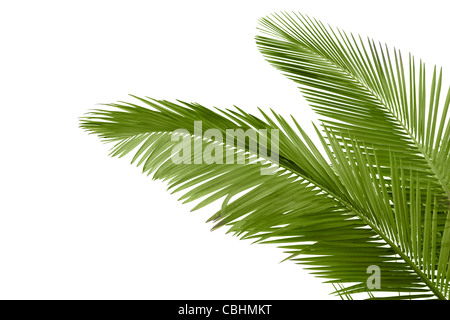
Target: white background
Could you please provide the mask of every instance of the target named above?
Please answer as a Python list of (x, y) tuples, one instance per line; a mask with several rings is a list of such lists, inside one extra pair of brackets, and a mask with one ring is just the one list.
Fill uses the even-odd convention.
[(229, 107), (234, 104), (252, 113), (258, 106), (266, 110), (272, 106), (283, 115), (294, 114), (309, 131), (313, 116), (295, 85), (264, 61), (253, 42), (258, 18), (275, 11), (298, 10), (349, 31), (370, 36), (423, 58), (431, 65), (435, 63), (450, 71), (449, 1), (130, 1), (4, 1), (0, 1), (0, 93), (1, 97), (0, 256), (0, 299), (332, 299), (330, 286), (311, 276), (299, 266), (289, 262), (279, 263), (285, 256), (279, 249), (265, 245), (253, 245), (224, 234), (225, 230), (210, 232), (211, 225), (203, 223), (217, 208), (219, 204), (194, 213), (188, 212), (192, 206), (177, 203), (177, 195), (168, 194), (163, 183), (153, 181), (129, 164), (130, 158), (110, 159), (107, 147), (78, 128), (78, 117), (98, 104), (130, 99), (129, 94), (172, 100), (177, 99), (201, 103), (206, 106)]

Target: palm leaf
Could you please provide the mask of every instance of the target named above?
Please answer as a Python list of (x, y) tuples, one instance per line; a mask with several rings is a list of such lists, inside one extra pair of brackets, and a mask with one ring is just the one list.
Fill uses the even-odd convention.
[(447, 93), (445, 103), (441, 106), (442, 71), (438, 77), (435, 67), (430, 88), (426, 91), (425, 63), (421, 62), (417, 64), (410, 54), (408, 68), (404, 68), (402, 54), (397, 49), (392, 52), (369, 39), (365, 43), (360, 37), (356, 37), (343, 31), (324, 26), (321, 22), (298, 14), (290, 15), (286, 14), (276, 15), (261, 19), (261, 30), (266, 36), (257, 36), (257, 45), (268, 61), (291, 79), (298, 83), (305, 97), (317, 113), (325, 117), (323, 121), (329, 129), (339, 133), (340, 139), (348, 139), (349, 135), (376, 148), (380, 165), (389, 167), (389, 153), (393, 152), (398, 160), (403, 159), (403, 166), (416, 170), (422, 176), (433, 175), (434, 183), (442, 189), (442, 198), (450, 197), (450, 130), (448, 115), (450, 100), (450, 89)]
[[(431, 230), (430, 197), (435, 200), (434, 213), (435, 226), (432, 238), (441, 237), (446, 240), (450, 235), (447, 221), (450, 192), (450, 129), (448, 113), (450, 101), (450, 89), (443, 102), (441, 97), (442, 71), (438, 75), (434, 67), (430, 88), (426, 90), (425, 64), (421, 61), (417, 64), (413, 56), (409, 55), (408, 67), (404, 67), (401, 52), (396, 50), (391, 51), (369, 39), (365, 42), (361, 38), (327, 26), (316, 20), (303, 15), (282, 13), (261, 19), (262, 36), (257, 36), (258, 47), (269, 62), (300, 85), (300, 89), (315, 111), (322, 116), (323, 129), (344, 147), (345, 155), (334, 167), (343, 179), (342, 164), (346, 159), (360, 164), (354, 170), (369, 165), (372, 178), (381, 177), (377, 184), (382, 186), (383, 194), (372, 196), (385, 198), (385, 208), (391, 207), (390, 213), (383, 214), (382, 205), (367, 201), (367, 194), (360, 193), (361, 188), (356, 190), (353, 199), (365, 199), (366, 203), (359, 203), (358, 210), (367, 215), (374, 210), (378, 213), (374, 217), (384, 229), (384, 234), (394, 241), (395, 245), (409, 252), (409, 257), (428, 272), (443, 275), (448, 266), (448, 244), (444, 241), (440, 248), (441, 256), (439, 260), (431, 259), (429, 245), (436, 250), (439, 245), (429, 239)], [(396, 167), (401, 167), (403, 182), (402, 195), (397, 194), (399, 174)], [(388, 197), (402, 201), (402, 206), (394, 207)], [(355, 183), (357, 177), (348, 176), (347, 187)], [(360, 151), (365, 156), (354, 159)], [(433, 265), (422, 266), (423, 260)], [(422, 242), (426, 228), (426, 242)], [(405, 218), (406, 212), (414, 219)], [(368, 182), (362, 181), (360, 187)]]
[[(243, 239), (253, 239), (258, 243), (275, 243), (287, 253), (287, 259), (303, 264), (315, 275), (335, 285), (336, 293), (345, 299), (364, 292), (372, 299), (387, 298), (404, 299), (449, 298), (449, 252), (450, 248), (449, 189), (450, 128), (448, 121), (449, 94), (442, 107), (440, 101), (442, 75), (433, 75), (429, 103), (425, 104), (425, 66), (420, 62), (419, 77), (416, 81), (415, 62), (411, 57), (406, 77), (399, 52), (395, 51), (393, 64), (387, 50), (377, 48), (370, 40), (368, 46), (341, 31), (327, 28), (319, 22), (302, 16), (282, 14), (260, 21), (266, 35), (257, 37), (257, 45), (267, 60), (296, 82), (314, 109), (324, 117), (321, 130), (316, 130), (327, 154), (322, 155), (293, 117), (292, 123), (273, 111), (270, 116), (261, 111), (262, 118), (251, 115), (238, 108), (214, 111), (197, 104), (138, 98), (138, 103), (119, 102), (101, 110), (94, 110), (81, 119), (80, 127), (114, 145), (110, 155), (121, 157), (133, 152), (132, 162), (157, 179), (166, 181), (170, 190), (183, 193), (180, 199), (186, 202), (196, 201), (195, 210), (219, 200), (223, 201), (221, 210), (213, 214), (209, 220), (215, 223), (213, 229), (225, 226), (232, 233)], [(207, 129), (216, 129), (226, 138), (228, 129), (278, 130), (279, 146), (278, 162), (269, 157), (261, 157), (261, 149), (250, 139), (237, 146), (229, 141), (222, 143), (203, 137)], [(184, 129), (184, 135), (193, 150), (201, 139), (201, 152), (219, 146), (224, 150), (222, 163), (207, 164), (198, 160), (198, 154), (191, 154), (188, 163), (175, 164), (171, 153), (177, 143), (171, 136), (180, 129)], [(373, 289), (367, 285), (369, 266), (377, 266), (381, 271), (381, 287)], [(241, 164), (226, 164), (226, 153), (246, 159)], [(260, 175), (261, 167), (275, 169), (273, 175)], [(201, 136), (195, 126), (196, 121), (202, 122)], [(273, 154), (277, 151), (269, 147), (265, 154)], [(260, 131), (256, 131), (255, 141), (261, 139)]]

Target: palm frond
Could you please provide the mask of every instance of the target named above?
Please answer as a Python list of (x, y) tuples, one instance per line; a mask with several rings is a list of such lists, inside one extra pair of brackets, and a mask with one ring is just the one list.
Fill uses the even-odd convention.
[[(406, 252), (407, 259), (412, 259), (418, 267), (436, 281), (433, 286), (440, 287), (435, 277), (439, 274), (442, 278), (449, 265), (448, 252), (450, 248), (446, 240), (450, 235), (450, 225), (447, 221), (450, 197), (450, 152), (450, 130), (449, 119), (450, 89), (443, 100), (441, 96), (442, 82), (442, 70), (438, 74), (435, 66), (428, 91), (426, 86), (425, 65), (422, 61), (417, 64), (413, 56), (409, 55), (408, 67), (404, 67), (402, 56), (399, 50), (390, 51), (386, 46), (378, 45), (371, 39), (364, 40), (346, 32), (326, 26), (319, 21), (300, 14), (281, 13), (261, 19), (261, 35), (256, 38), (258, 47), (268, 61), (288, 77), (298, 83), (303, 94), (314, 110), (323, 117), (322, 125), (328, 139), (323, 145), (334, 144), (330, 155), (335, 169), (350, 193), (354, 192), (351, 203), (360, 214), (373, 219), (385, 238)], [(367, 192), (367, 185), (376, 187), (375, 193)], [(441, 252), (440, 260), (434, 259), (437, 251)], [(366, 169), (370, 171), (365, 176), (360, 174)], [(347, 169), (345, 163), (353, 164)]]
[[(424, 64), (409, 56), (408, 68), (404, 67), (400, 50), (393, 51), (339, 30), (327, 27), (318, 21), (298, 14), (289, 15), (284, 13), (261, 19), (261, 30), (265, 34), (257, 37), (257, 45), (268, 61), (297, 83), (314, 110), (323, 117), (321, 129), (315, 128), (326, 154), (322, 155), (309, 137), (292, 117), (292, 123), (274, 111), (270, 116), (262, 111), (259, 118), (238, 108), (214, 111), (195, 103), (175, 102), (136, 97), (137, 103), (122, 102), (106, 105), (111, 109), (94, 110), (81, 119), (80, 127), (114, 145), (110, 155), (120, 157), (133, 153), (132, 161), (155, 179), (166, 181), (170, 191), (184, 193), (179, 199), (185, 202), (197, 201), (193, 211), (216, 201), (222, 201), (222, 208), (207, 220), (215, 223), (212, 230), (226, 226), (230, 232), (243, 239), (253, 239), (256, 243), (275, 243), (287, 253), (287, 259), (304, 265), (315, 275), (334, 285), (336, 294), (345, 299), (364, 292), (371, 299), (449, 299), (450, 261), (450, 130), (449, 119), (450, 89), (444, 100), (441, 96), (443, 74), (434, 69), (431, 84), (427, 90)], [(228, 137), (228, 129), (254, 130), (255, 135), (236, 145), (236, 138), (220, 142), (203, 136), (210, 129), (218, 130), (222, 137)], [(193, 149), (200, 147), (200, 154), (193, 152), (185, 163), (174, 163), (172, 151), (177, 144), (173, 139), (175, 132)], [(263, 138), (261, 131), (277, 130), (279, 148), (267, 147), (261, 158), (261, 147), (256, 142)], [(215, 163), (202, 163), (201, 154), (214, 149), (223, 151)], [(367, 283), (372, 266), (381, 270), (380, 286), (374, 288)], [(242, 163), (227, 164), (227, 157), (230, 153), (234, 159), (245, 159)], [(272, 175), (260, 175), (262, 169), (273, 168)], [(202, 125), (199, 132), (196, 125), (199, 121)], [(276, 162), (269, 154), (278, 156)]]
[(422, 177), (433, 176), (432, 183), (442, 188), (442, 199), (450, 197), (450, 130), (449, 119), (450, 89), (446, 96), (445, 102), (441, 104), (442, 71), (438, 76), (435, 66), (431, 83), (427, 91), (425, 65), (421, 60), (418, 64), (412, 55), (409, 55), (407, 68), (403, 64), (401, 51), (394, 49), (392, 53), (387, 46), (378, 45), (371, 39), (364, 40), (346, 32), (326, 26), (321, 22), (303, 15), (283, 13), (260, 19), (262, 35), (256, 37), (258, 48), (268, 61), (285, 75), (299, 84), (302, 92), (312, 107), (319, 115), (324, 116), (323, 122), (343, 140), (348, 139), (349, 135), (377, 150), (378, 158), (382, 167), (389, 167), (390, 163), (389, 153), (394, 153), (397, 160), (402, 160), (403, 167), (415, 170)]

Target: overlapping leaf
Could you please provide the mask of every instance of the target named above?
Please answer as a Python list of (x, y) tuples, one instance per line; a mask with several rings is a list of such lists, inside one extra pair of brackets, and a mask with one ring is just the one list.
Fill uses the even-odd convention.
[[(111, 154), (118, 157), (134, 152), (133, 161), (154, 178), (167, 181), (171, 190), (184, 193), (180, 199), (186, 202), (197, 201), (195, 210), (218, 200), (223, 200), (222, 208), (209, 219), (215, 222), (213, 229), (228, 225), (229, 231), (243, 238), (265, 243), (276, 243), (289, 254), (288, 259), (307, 265), (311, 272), (334, 284), (338, 295), (349, 298), (358, 293), (368, 293), (370, 298), (412, 299), (417, 298), (449, 298), (450, 262), (450, 217), (449, 213), (450, 183), (450, 130), (449, 119), (450, 90), (444, 100), (441, 96), (442, 73), (434, 70), (430, 85), (427, 89), (424, 64), (409, 56), (408, 67), (404, 67), (401, 54), (339, 30), (326, 27), (320, 22), (298, 14), (280, 14), (260, 20), (264, 35), (257, 37), (257, 45), (268, 61), (297, 83), (314, 110), (324, 118), (319, 134), (327, 155), (322, 155), (295, 120), (292, 127), (286, 119), (275, 113), (258, 118), (239, 109), (216, 112), (197, 104), (169, 102), (138, 98), (146, 107), (130, 103), (109, 104), (112, 110), (95, 110), (81, 120), (81, 127), (114, 145)], [(271, 158), (262, 156), (252, 137), (236, 147), (235, 140), (222, 143), (202, 136), (209, 129), (219, 130), (223, 138), (228, 137), (227, 129), (256, 130), (255, 140), (261, 139), (260, 129), (277, 129), (279, 133), (278, 164)], [(226, 164), (226, 160), (208, 164), (201, 161), (202, 154), (193, 153), (188, 163), (174, 164), (172, 151), (176, 143), (172, 138), (175, 130), (184, 129), (184, 137), (194, 149), (201, 139), (203, 152), (219, 145), (228, 153), (245, 158), (242, 164)], [(367, 287), (368, 266), (376, 266), (382, 270), (381, 289)], [(261, 168), (273, 168), (275, 163), (280, 167), (273, 175), (261, 175)], [(200, 137), (194, 124), (199, 121), (202, 125)], [(269, 146), (265, 155), (277, 152)]]

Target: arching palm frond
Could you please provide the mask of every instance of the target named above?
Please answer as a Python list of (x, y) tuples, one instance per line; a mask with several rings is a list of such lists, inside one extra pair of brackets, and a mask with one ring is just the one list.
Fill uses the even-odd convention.
[(425, 66), (424, 62), (417, 63), (412, 55), (409, 55), (408, 67), (404, 67), (402, 56), (398, 49), (393, 52), (369, 39), (365, 42), (359, 37), (325, 26), (319, 21), (294, 13), (293, 15), (283, 14), (261, 19), (261, 32), (266, 35), (256, 37), (258, 47), (269, 62), (298, 84), (305, 97), (318, 114), (324, 116), (323, 123), (339, 137), (345, 141), (351, 134), (354, 139), (370, 144), (370, 148), (376, 148), (380, 165), (389, 167), (390, 160), (389, 153), (393, 153), (398, 160), (402, 160), (403, 168), (415, 170), (421, 176), (432, 176), (436, 186), (442, 190), (442, 196), (447, 199), (450, 195), (450, 130), (448, 112), (450, 101), (450, 89), (446, 95), (444, 104), (441, 97), (442, 71), (437, 75), (435, 66), (430, 89), (426, 88)]
[[(444, 288), (445, 270), (448, 270), (450, 243), (450, 224), (447, 219), (450, 195), (450, 131), (449, 118), (450, 90), (442, 95), (442, 70), (438, 74), (435, 66), (428, 89), (426, 82), (425, 64), (421, 61), (417, 63), (412, 55), (408, 55), (408, 63), (405, 67), (399, 50), (392, 51), (370, 39), (365, 40), (338, 29), (334, 29), (304, 15), (282, 13), (261, 19), (261, 34), (256, 38), (259, 49), (270, 63), (300, 85), (300, 90), (316, 112), (323, 117), (322, 125), (334, 150), (345, 151), (338, 160), (338, 154), (332, 155), (335, 170), (342, 179), (346, 173), (342, 165), (346, 160), (354, 164), (352, 172), (361, 172), (363, 167), (368, 167), (377, 187), (384, 194), (374, 193), (370, 202), (367, 195), (357, 191), (365, 190), (363, 181), (352, 198), (357, 202), (359, 211), (368, 217), (372, 215), (378, 227), (384, 229), (383, 233), (388, 237), (430, 278), (434, 286)], [(357, 184), (357, 177), (349, 176), (346, 185), (349, 189)], [(383, 199), (387, 213), (383, 214), (381, 199)], [(437, 259), (436, 252), (442, 254)], [(369, 211), (375, 211), (375, 217)]]
[[(170, 190), (183, 193), (180, 200), (198, 202), (193, 210), (222, 199), (222, 208), (208, 219), (215, 223), (213, 229), (225, 226), (233, 233), (244, 239), (252, 239), (260, 243), (276, 243), (288, 254), (287, 259), (303, 264), (314, 274), (335, 285), (337, 295), (349, 298), (358, 293), (366, 293), (371, 298), (413, 299), (418, 298), (448, 299), (450, 274), (449, 260), (450, 244), (449, 191), (450, 181), (450, 127), (448, 123), (449, 94), (441, 99), (442, 74), (434, 73), (430, 89), (426, 90), (424, 64), (420, 63), (416, 74), (416, 64), (411, 56), (407, 69), (403, 67), (402, 58), (398, 50), (391, 56), (387, 49), (378, 48), (371, 40), (366, 44), (353, 36), (303, 16), (282, 14), (261, 19), (262, 35), (257, 37), (257, 45), (268, 61), (296, 82), (316, 112), (324, 117), (321, 130), (316, 130), (327, 154), (322, 155), (295, 120), (292, 125), (278, 113), (268, 115), (261, 111), (261, 119), (239, 109), (214, 111), (197, 104), (137, 98), (139, 104), (122, 102), (108, 105), (109, 109), (93, 111), (81, 119), (80, 126), (88, 132), (96, 134), (103, 140), (114, 144), (111, 154), (120, 157), (133, 152), (132, 161), (155, 179), (167, 181)], [(193, 150), (201, 139), (201, 154), (218, 146), (224, 149), (222, 161), (208, 164), (197, 160), (198, 154), (190, 154), (190, 161), (174, 164), (172, 151), (178, 142), (171, 139), (178, 129), (185, 129), (184, 135)], [(237, 147), (227, 141), (220, 143), (204, 136), (208, 129), (216, 129), (226, 138), (228, 129), (256, 130), (256, 140), (250, 138)], [(269, 157), (261, 157), (261, 147), (253, 143), (262, 138), (260, 129), (278, 130), (279, 152), (268, 145), (265, 155), (278, 153), (278, 162)], [(380, 270), (380, 287), (368, 285), (369, 269), (374, 266)], [(226, 164), (226, 153), (246, 159), (242, 164)], [(261, 168), (275, 168), (272, 175), (261, 175)], [(200, 134), (195, 127), (197, 120), (202, 122)]]

